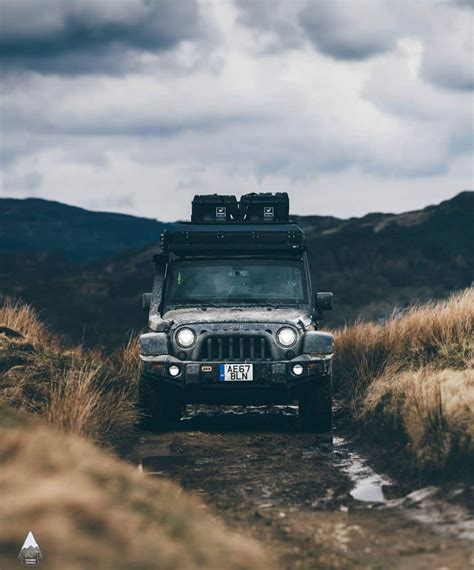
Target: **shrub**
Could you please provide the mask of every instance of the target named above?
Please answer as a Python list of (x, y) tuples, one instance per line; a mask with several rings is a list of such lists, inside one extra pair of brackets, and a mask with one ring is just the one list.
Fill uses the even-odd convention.
[(399, 446), (411, 459), (414, 466), (426, 473), (434, 471), (452, 473), (461, 466), (467, 469), (472, 465), (474, 454), (474, 376), (473, 367), (474, 289), (470, 288), (444, 301), (416, 307), (402, 316), (395, 315), (383, 327), (370, 323), (359, 323), (336, 333), (336, 351), (334, 364), (335, 386), (344, 408), (355, 424), (368, 433), (387, 443), (396, 440)]
[(137, 417), (135, 406), (138, 363), (135, 340), (131, 340), (128, 346), (107, 358), (98, 351), (86, 350), (81, 347), (69, 347), (60, 339), (51, 334), (40, 322), (35, 311), (28, 305), (8, 301), (0, 310), (0, 340), (0, 399), (18, 409), (41, 415), (56, 428), (91, 439), (104, 446), (111, 446), (120, 451), (126, 448), (131, 441)]
[(335, 387), (342, 397), (343, 404), (351, 411), (355, 411), (364, 397), (370, 384), (388, 369), (404, 370), (409, 368), (429, 365), (437, 369), (448, 367), (458, 369), (466, 368), (472, 362), (473, 354), (474, 308), (474, 289), (471, 288), (455, 295), (445, 301), (426, 304), (415, 308), (400, 317), (394, 316), (384, 327), (371, 323), (359, 323), (336, 332), (336, 350), (334, 364)]
[(413, 369), (399, 373), (388, 371), (371, 384), (356, 419), (369, 427), (373, 433), (381, 433), (388, 437), (397, 437), (399, 441), (406, 441), (407, 450), (412, 457), (416, 466), (427, 472), (460, 470), (467, 472), (474, 467), (474, 371), (470, 369), (463, 370), (449, 369), (439, 370), (423, 367), (417, 370)]

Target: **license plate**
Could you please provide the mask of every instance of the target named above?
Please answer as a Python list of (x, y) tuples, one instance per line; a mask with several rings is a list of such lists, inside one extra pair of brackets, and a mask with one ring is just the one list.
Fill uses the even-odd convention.
[(220, 381), (253, 381), (253, 364), (220, 364)]

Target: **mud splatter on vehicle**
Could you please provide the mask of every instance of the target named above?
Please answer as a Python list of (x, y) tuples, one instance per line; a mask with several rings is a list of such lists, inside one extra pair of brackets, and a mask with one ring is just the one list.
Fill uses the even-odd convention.
[(332, 371), (333, 335), (318, 330), (324, 311), (332, 309), (332, 293), (318, 293), (313, 297), (304, 232), (289, 219), (289, 202), (286, 194), (252, 194), (243, 196), (239, 203), (234, 196), (196, 196), (193, 202), (192, 221), (179, 224), (163, 234), (161, 254), (155, 256), (155, 275), (152, 293), (144, 294), (144, 305), (149, 311), (149, 332), (140, 337), (140, 352), (143, 368), (140, 386), (140, 405), (149, 425), (163, 427), (168, 421), (179, 418), (184, 404), (289, 404), (298, 401), (300, 426), (304, 431), (329, 432), (332, 424), (331, 375)]

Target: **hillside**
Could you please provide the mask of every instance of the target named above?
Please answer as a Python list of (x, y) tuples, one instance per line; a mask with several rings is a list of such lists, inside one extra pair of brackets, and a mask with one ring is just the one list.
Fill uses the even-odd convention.
[(474, 192), (465, 192), (436, 206), (430, 206), (422, 210), (393, 215), (377, 213), (347, 220), (338, 220), (334, 218), (308, 217), (296, 218), (307, 234), (314, 285), (316, 289), (334, 291), (336, 300), (335, 323), (350, 322), (361, 316), (368, 318), (377, 318), (381, 312), (434, 298), (444, 297), (451, 291), (469, 286), (474, 278), (473, 230)]
[(103, 212), (94, 212), (56, 202), (33, 198), (23, 199), (0, 199), (0, 250), (21, 253), (41, 252), (62, 257), (69, 262), (84, 262), (109, 257), (121, 251), (140, 247), (159, 240), (160, 233), (166, 225), (155, 220), (136, 217), (127, 215)]
[[(463, 192), (454, 198), (422, 210), (400, 214), (375, 213), (359, 218), (345, 220), (324, 216), (308, 216), (295, 218), (307, 233), (310, 260), (315, 289), (334, 291), (336, 310), (328, 318), (328, 325), (335, 326), (352, 322), (358, 318), (375, 319), (384, 311), (433, 298), (444, 297), (454, 290), (465, 288), (472, 283), (474, 267), (472, 213), (474, 209), (474, 192)], [(112, 347), (125, 340), (131, 329), (137, 330), (144, 326), (145, 320), (140, 308), (140, 294), (151, 287), (153, 269), (151, 261), (162, 225), (151, 220), (71, 209), (80, 211), (92, 226), (84, 225), (84, 232), (94, 235), (103, 230), (101, 257), (84, 265), (84, 259), (90, 258), (92, 237), (80, 235), (72, 255), (72, 229), (61, 248), (62, 240), (55, 240), (55, 249), (40, 250), (40, 244), (50, 244), (51, 230), (39, 223), (25, 233), (22, 228), (30, 223), (19, 215), (16, 227), (12, 217), (9, 221), (9, 241), (0, 238), (1, 293), (20, 296), (42, 310), (44, 318), (58, 330), (68, 334), (75, 340)], [(20, 254), (20, 243), (26, 248), (26, 238), (22, 237), (17, 243), (13, 236), (23, 233), (37, 237), (36, 246)], [(3, 203), (11, 201), (1, 200), (0, 205), (0, 219), (6, 219)], [(145, 246), (131, 242), (139, 236)], [(107, 222), (116, 230), (106, 233)], [(74, 230), (81, 234), (80, 226), (77, 221)], [(115, 255), (107, 258), (105, 251), (113, 251)], [(0, 236), (6, 233), (2, 224)]]

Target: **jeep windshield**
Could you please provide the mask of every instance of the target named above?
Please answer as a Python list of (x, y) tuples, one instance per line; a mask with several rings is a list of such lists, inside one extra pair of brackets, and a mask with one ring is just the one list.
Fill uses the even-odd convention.
[(166, 306), (193, 305), (227, 306), (232, 304), (265, 305), (299, 305), (307, 302), (306, 284), (303, 263), (299, 261), (273, 261), (239, 260), (199, 261), (191, 261), (175, 262), (171, 264), (166, 281)]

